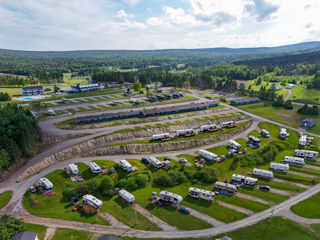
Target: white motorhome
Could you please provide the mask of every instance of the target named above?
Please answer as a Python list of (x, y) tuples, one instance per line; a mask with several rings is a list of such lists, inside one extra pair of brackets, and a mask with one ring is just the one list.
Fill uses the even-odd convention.
[(288, 164), (276, 163), (272, 163), (274, 162), (270, 163), (270, 169), (275, 170), (282, 171), (289, 170), (289, 166)]
[(138, 101), (134, 98), (130, 98), (129, 102), (134, 103), (136, 103)]
[(221, 190), (227, 191), (233, 193), (237, 192), (237, 187), (235, 185), (227, 183), (221, 182), (216, 182), (215, 184), (215, 188)]
[(213, 201), (215, 197), (215, 193), (211, 191), (200, 189), (192, 187), (190, 187), (188, 192), (189, 196), (194, 198), (207, 200), (209, 201)]
[(47, 190), (51, 190), (53, 187), (53, 185), (51, 181), (46, 178), (40, 178), (38, 182), (38, 185), (41, 187), (43, 187)]
[(279, 134), (278, 138), (279, 137), (281, 139), (285, 140), (288, 136), (288, 134), (285, 128), (281, 128)]
[(216, 129), (217, 127), (218, 126), (214, 124), (212, 125), (205, 125), (200, 127), (200, 131), (202, 132), (209, 131), (212, 129)]
[(259, 178), (263, 178), (270, 179), (274, 177), (273, 172), (271, 171), (260, 169), (258, 169), (254, 168), (253, 173), (253, 175), (257, 176)]
[(101, 170), (100, 166), (98, 166), (95, 162), (91, 162), (89, 165), (90, 169), (92, 173), (97, 174), (101, 172)]
[(61, 98), (61, 102), (64, 103), (68, 103), (68, 99), (66, 98)]
[(170, 134), (168, 133), (163, 133), (165, 134), (160, 134), (154, 135), (152, 136), (152, 140), (159, 140), (163, 139), (170, 138)]
[(208, 160), (215, 161), (217, 161), (218, 155), (215, 154), (205, 150), (202, 149), (198, 151), (199, 155), (200, 155), (204, 158)]
[(55, 111), (51, 109), (48, 109), (47, 113), (50, 115), (56, 115)]
[(251, 143), (255, 146), (259, 147), (260, 145), (260, 139), (252, 135), (248, 135), (250, 136), (248, 138)]
[(268, 131), (264, 129), (261, 130), (261, 135), (264, 137), (269, 138), (270, 136), (270, 135), (269, 131)]
[(320, 154), (316, 151), (304, 150), (296, 149), (294, 155), (298, 157), (312, 158), (320, 156), (318, 155)]
[(76, 175), (80, 174), (79, 173), (78, 166), (74, 164), (69, 164), (68, 168), (71, 173), (71, 174)]
[(237, 142), (233, 140), (229, 140), (228, 143), (229, 148), (239, 150), (241, 149), (241, 145)]
[(182, 201), (182, 197), (181, 196), (174, 193), (169, 192), (165, 191), (161, 191), (159, 196), (161, 200), (173, 203), (180, 203)]
[(307, 136), (306, 135), (302, 135), (299, 139), (299, 145), (304, 146), (307, 144)]
[(131, 172), (132, 170), (132, 165), (126, 160), (120, 160), (120, 163), (121, 167), (124, 171)]
[(289, 164), (296, 165), (305, 165), (305, 162), (303, 158), (296, 157), (286, 156), (285, 157), (284, 162)]
[(152, 156), (150, 158), (149, 156), (150, 163), (156, 168), (161, 168), (162, 166), (162, 162), (156, 158)]
[(232, 175), (232, 180), (236, 182), (244, 183), (244, 184), (252, 186), (257, 184), (258, 179), (254, 178), (241, 175), (235, 174)]
[(94, 197), (93, 195), (87, 194), (88, 195), (84, 195), (82, 199), (83, 199), (83, 203), (86, 204), (87, 204), (95, 208), (96, 209), (97, 209), (101, 208), (103, 204), (102, 201)]
[(119, 193), (120, 197), (121, 197), (127, 201), (127, 202), (132, 203), (136, 200), (135, 199), (134, 195), (133, 195), (125, 190), (123, 189), (119, 191)]
[(235, 125), (235, 121), (231, 121), (227, 122), (224, 122), (220, 124), (220, 128), (225, 128), (226, 127)]
[(194, 130), (192, 129), (187, 129), (183, 130), (179, 130), (176, 132), (176, 136), (179, 137), (180, 136), (184, 136), (188, 134), (193, 134), (194, 132)]

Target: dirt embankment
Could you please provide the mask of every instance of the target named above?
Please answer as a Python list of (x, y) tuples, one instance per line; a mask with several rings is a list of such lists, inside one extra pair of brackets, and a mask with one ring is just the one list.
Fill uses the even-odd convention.
[(224, 133), (204, 138), (187, 140), (174, 142), (163, 142), (151, 144), (134, 144), (108, 147), (95, 150), (85, 155), (86, 156), (102, 156), (106, 155), (129, 154), (154, 153), (164, 153), (177, 151), (189, 149), (207, 145), (211, 144), (231, 138), (236, 134), (240, 133), (251, 127), (252, 122), (250, 120), (250, 124), (242, 128), (233, 131), (228, 133)]
[(45, 134), (41, 136), (42, 138), (42, 143), (50, 144), (68, 140), (70, 139), (82, 137), (90, 134), (86, 133), (83, 133), (81, 134), (49, 134), (47, 135)]
[(156, 122), (171, 120), (182, 118), (197, 116), (202, 115), (218, 112), (225, 111), (229, 110), (231, 108), (220, 108), (216, 109), (213, 109), (201, 111), (185, 113), (181, 114), (169, 115), (165, 116), (153, 117), (146, 118), (133, 120), (127, 120), (108, 122), (84, 125), (72, 125), (56, 126), (62, 128), (67, 128), (70, 130), (92, 129), (99, 128), (107, 127), (111, 126), (128, 125), (143, 123)]

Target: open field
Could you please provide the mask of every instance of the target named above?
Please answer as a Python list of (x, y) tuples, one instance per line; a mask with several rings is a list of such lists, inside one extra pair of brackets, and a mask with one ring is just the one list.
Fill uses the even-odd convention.
[(93, 234), (93, 233), (88, 232), (84, 231), (80, 231), (71, 229), (58, 228), (55, 233), (52, 239), (53, 240), (90, 240)]
[(291, 93), (290, 100), (292, 101), (304, 103), (313, 104), (320, 104), (320, 100), (315, 100), (315, 98), (319, 98), (320, 96), (320, 90), (314, 89), (309, 89), (303, 88), (303, 85), (296, 85), (295, 88), (291, 89)]
[(6, 206), (8, 202), (9, 202), (12, 197), (13, 192), (11, 191), (6, 191), (8, 192), (1, 193), (0, 196), (0, 209), (1, 209), (5, 206)]
[(320, 193), (317, 193), (317, 194), (305, 200), (300, 202), (296, 205), (292, 206), (291, 209), (294, 213), (300, 216), (308, 218), (320, 218), (320, 211), (319, 207), (320, 197)]

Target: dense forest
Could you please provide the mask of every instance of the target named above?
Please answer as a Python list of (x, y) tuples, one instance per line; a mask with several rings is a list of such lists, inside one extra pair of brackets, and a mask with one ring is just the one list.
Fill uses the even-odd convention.
[(0, 171), (1, 171), (7, 168), (13, 163), (20, 161), (21, 157), (29, 155), (32, 151), (35, 143), (40, 137), (40, 130), (38, 126), (36, 121), (32, 115), (29, 110), (13, 105), (8, 104), (0, 109), (0, 160)]

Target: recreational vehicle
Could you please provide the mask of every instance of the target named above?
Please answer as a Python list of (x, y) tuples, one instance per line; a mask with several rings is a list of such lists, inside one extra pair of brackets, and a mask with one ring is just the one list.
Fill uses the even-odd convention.
[(86, 194), (88, 195), (84, 195), (82, 199), (83, 199), (83, 203), (86, 204), (87, 204), (95, 208), (96, 209), (97, 209), (101, 208), (103, 204), (102, 201), (96, 198), (92, 195)]
[(38, 182), (38, 186), (45, 188), (47, 190), (51, 190), (53, 187), (53, 183), (52, 185), (51, 181), (46, 178), (40, 178)]
[(232, 181), (239, 182), (239, 183), (243, 183), (243, 184), (252, 186), (257, 184), (258, 179), (254, 178), (241, 175), (235, 174), (233, 174), (232, 177)]
[(119, 191), (119, 193), (120, 197), (121, 197), (127, 201), (127, 202), (132, 203), (136, 200), (135, 199), (134, 195), (133, 195), (125, 190), (123, 189)]
[(169, 192), (165, 191), (161, 191), (159, 196), (161, 200), (173, 203), (180, 203), (182, 201), (182, 197), (179, 195)]
[(68, 103), (68, 99), (66, 98), (61, 98), (61, 102), (64, 103)]
[(189, 196), (194, 198), (207, 200), (209, 201), (213, 201), (215, 197), (215, 193), (211, 191), (200, 189), (192, 187), (190, 187), (188, 192)]
[(319, 153), (317, 151), (303, 150), (296, 149), (294, 155), (298, 157), (312, 158), (320, 156), (319, 155)]
[(285, 128), (281, 128), (279, 134), (278, 138), (279, 136), (279, 138), (284, 140), (289, 136)]
[(257, 176), (258, 178), (262, 178), (269, 179), (269, 180), (274, 177), (273, 172), (271, 171), (260, 169), (258, 169), (254, 168), (253, 173), (253, 175)]
[(282, 171), (289, 170), (289, 166), (288, 164), (276, 163), (270, 163), (270, 169), (275, 170)]
[(170, 138), (170, 137), (169, 133), (163, 133), (165, 134), (160, 134), (154, 135), (152, 136), (152, 140), (160, 140)]
[(92, 173), (97, 174), (101, 172), (101, 170), (100, 166), (98, 166), (95, 162), (91, 162), (89, 165), (90, 169)]
[(228, 122), (224, 122), (220, 124), (220, 128), (228, 128), (235, 127), (238, 125), (234, 122), (236, 121), (230, 121)]
[(199, 155), (200, 155), (204, 158), (208, 160), (215, 161), (217, 161), (218, 156), (215, 154), (205, 150), (202, 149), (198, 151)]
[(249, 140), (254, 146), (259, 147), (260, 147), (260, 139), (252, 135), (249, 135), (248, 140), (249, 138)]
[(270, 137), (270, 135), (269, 131), (268, 131), (264, 129), (262, 129), (261, 132), (261, 136), (268, 138)]
[(162, 166), (162, 162), (156, 158), (152, 156), (150, 158), (149, 156), (150, 163), (156, 168), (161, 168)]
[(51, 109), (50, 110), (49, 108), (47, 113), (50, 115), (56, 115), (55, 111)]
[(185, 130), (178, 130), (176, 133), (176, 137), (185, 136), (194, 136), (195, 134), (194, 130), (192, 129), (187, 129)]
[(307, 143), (307, 136), (306, 135), (302, 135), (299, 139), (299, 145), (301, 146), (305, 146)]
[(211, 125), (205, 125), (200, 127), (200, 131), (203, 132), (209, 131), (218, 130), (217, 125), (213, 124)]
[(132, 170), (132, 165), (126, 160), (120, 160), (121, 167), (124, 171), (131, 172)]
[(232, 193), (236, 193), (237, 191), (237, 187), (235, 185), (227, 183), (221, 182), (216, 182), (215, 184), (215, 188), (221, 190), (227, 191)]
[(241, 145), (237, 142), (233, 140), (229, 140), (228, 144), (229, 148), (239, 150), (241, 149)]
[(71, 174), (76, 175), (80, 174), (79, 173), (78, 166), (74, 164), (69, 164), (68, 168)]
[(296, 165), (305, 165), (305, 162), (303, 158), (301, 158), (297, 157), (285, 156), (284, 162), (289, 164)]

